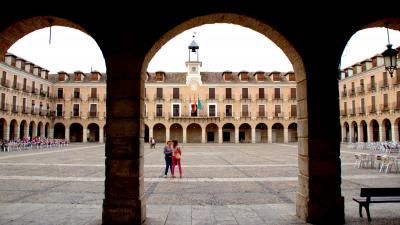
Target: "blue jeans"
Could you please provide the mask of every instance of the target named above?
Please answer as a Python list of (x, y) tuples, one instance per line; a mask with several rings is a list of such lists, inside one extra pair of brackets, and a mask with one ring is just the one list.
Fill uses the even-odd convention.
[(166, 166), (165, 169), (165, 173), (163, 174), (167, 175), (168, 173), (168, 167), (172, 173), (172, 157), (170, 156), (165, 156), (165, 162)]

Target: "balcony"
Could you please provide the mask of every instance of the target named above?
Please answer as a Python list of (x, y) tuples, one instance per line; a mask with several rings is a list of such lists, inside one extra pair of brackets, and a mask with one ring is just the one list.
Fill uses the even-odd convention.
[(262, 94), (261, 96), (258, 92), (258, 94), (256, 94), (256, 98), (257, 102), (263, 102), (268, 101), (268, 97), (267, 94)]
[(268, 118), (268, 116), (267, 112), (263, 111), (258, 111), (257, 114), (257, 118), (264, 118), (264, 119)]
[(24, 86), (23, 88), (23, 92), (27, 93), (31, 93), (31, 87), (29, 86)]
[(40, 90), (40, 96), (41, 98), (45, 98), (48, 97), (48, 93), (43, 90)]
[(12, 86), (13, 89), (18, 91), (21, 90), (21, 84), (19, 83), (14, 83)]
[(289, 99), (288, 97), (287, 101), (293, 102), (297, 100), (296, 95), (289, 95)]
[(400, 112), (400, 102), (393, 102), (392, 105), (392, 109), (395, 110), (393, 111), (397, 113)]
[(223, 95), (223, 98), (224, 102), (229, 102), (234, 100), (233, 95)]
[(390, 109), (389, 104), (380, 104), (380, 107), (379, 108), (382, 113), (388, 113)]
[(242, 111), (241, 113), (240, 111), (241, 118), (251, 118), (251, 112), (246, 111)]
[(355, 89), (351, 89), (350, 91), (349, 89), (349, 96), (351, 97), (355, 97), (356, 93), (355, 95)]
[(39, 94), (39, 90), (36, 88), (32, 88), (31, 91), (32, 94)]
[(99, 112), (95, 111), (91, 111), (87, 112), (87, 117), (88, 119), (92, 119), (99, 118)]
[(74, 111), (76, 112), (71, 112), (71, 118), (80, 118), (82, 113), (79, 111), (80, 112)]
[(39, 110), (39, 115), (42, 116), (49, 116), (50, 115), (50, 111), (48, 110)]
[(358, 95), (364, 95), (365, 94), (365, 90), (364, 86), (359, 86), (361, 87), (357, 87), (357, 91)]
[(349, 116), (352, 117), (356, 116), (356, 109), (354, 108), (353, 107), (351, 111), (350, 109)]
[(17, 105), (12, 105), (11, 108), (11, 112), (14, 113), (18, 113), (19, 112), (18, 107)]
[(75, 93), (71, 95), (71, 100), (74, 101), (82, 101), (81, 95), (78, 93), (79, 94)]
[(8, 112), (10, 108), (9, 104), (1, 104), (0, 106), (0, 110), (4, 112)]
[(180, 102), (184, 99), (183, 95), (179, 94), (181, 95), (170, 95), (170, 101), (175, 103)]
[(9, 80), (2, 79), (1, 82), (1, 86), (8, 88), (10, 87), (10, 86), (9, 82), (10, 84)]
[(211, 95), (207, 94), (206, 98), (207, 102), (216, 102), (219, 98), (218, 97), (220, 96), (213, 94), (215, 95)]
[(365, 109), (365, 107), (358, 107), (357, 109), (358, 115), (363, 116), (366, 114)]
[(241, 94), (240, 96), (240, 100), (243, 101), (251, 101), (251, 95), (249, 94), (245, 95)]
[(162, 95), (160, 96), (155, 96), (154, 98), (154, 102), (164, 102), (164, 99)]
[(400, 86), (400, 74), (396, 74), (396, 78), (393, 82), (394, 89), (395, 88), (399, 88)]
[(224, 114), (224, 118), (233, 118), (234, 117), (234, 113), (232, 112), (229, 113), (225, 112)]
[(379, 86), (381, 90), (385, 90), (389, 89), (389, 85), (388, 81), (381, 81), (380, 83), (379, 81)]
[(93, 102), (98, 102), (99, 100), (99, 95), (98, 94), (94, 95), (96, 94), (91, 94), (87, 96), (88, 101)]
[(347, 96), (347, 92), (346, 91), (342, 91), (341, 93), (341, 97), (344, 98), (348, 97)]
[(55, 117), (60, 118), (64, 118), (65, 114), (65, 111), (56, 111), (55, 113)]
[(284, 113), (282, 112), (273, 112), (273, 119), (276, 119), (280, 120), (284, 119)]
[(217, 111), (214, 115), (215, 116), (211, 116), (207, 114), (207, 111), (202, 111), (196, 116), (192, 116), (187, 114), (175, 115), (174, 115), (170, 113), (167, 115), (170, 117), (166, 118), (170, 121), (175, 122), (185, 122), (183, 121), (190, 122), (201, 122), (205, 121), (212, 122), (216, 122), (220, 121), (220, 115)]
[(297, 111), (293, 111), (295, 112), (290, 112), (289, 115), (289, 119), (297, 119)]
[(347, 117), (347, 110), (341, 110), (340, 114), (342, 118), (343, 117)]
[(21, 114), (29, 114), (31, 112), (31, 108), (24, 106), (26, 107), (22, 106), (21, 105), (21, 110), (19, 110), (23, 113)]
[(279, 94), (280, 95), (275, 95), (274, 93), (273, 98), (272, 100), (275, 101), (283, 101), (283, 95)]
[(369, 106), (368, 109), (369, 114), (376, 114), (377, 112), (376, 107), (374, 106)]
[(371, 93), (376, 91), (376, 83), (370, 83), (368, 86), (368, 91)]

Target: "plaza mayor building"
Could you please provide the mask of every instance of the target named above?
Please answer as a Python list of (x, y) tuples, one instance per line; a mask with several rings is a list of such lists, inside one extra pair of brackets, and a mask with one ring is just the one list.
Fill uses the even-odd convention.
[[(146, 74), (144, 103), (145, 141), (152, 137), (158, 142), (169, 140), (177, 140), (182, 143), (285, 143), (297, 141), (297, 132), (296, 81), (294, 72), (281, 72), (247, 71), (201, 72), (202, 63), (199, 59), (199, 47), (193, 39), (188, 48), (189, 54), (186, 62), (187, 72), (167, 72), (159, 71)], [(12, 54), (6, 54), (4, 61), (0, 63), (1, 80), (0, 91), (0, 138), (7, 140), (21, 139), (28, 137), (43, 137), (67, 139), (71, 142), (104, 142), (106, 135), (106, 74), (94, 71), (87, 73), (77, 71), (73, 73), (60, 72), (49, 75), (49, 71)]]
[[(355, 64), (341, 71), (341, 78), (339, 82), (340, 102), (342, 134), (342, 142), (372, 142), (399, 141), (400, 103), (400, 69), (395, 70), (391, 76), (385, 69), (383, 56), (379, 54), (371, 58)], [(396, 50), (400, 50), (399, 46)]]

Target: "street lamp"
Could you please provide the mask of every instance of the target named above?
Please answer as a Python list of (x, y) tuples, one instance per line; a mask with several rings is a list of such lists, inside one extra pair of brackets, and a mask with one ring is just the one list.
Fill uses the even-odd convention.
[(385, 24), (387, 29), (388, 43), (387, 48), (382, 54), (384, 58), (385, 70), (389, 72), (390, 76), (393, 77), (393, 73), (394, 71), (397, 67), (397, 58), (398, 50), (394, 49), (392, 49), (392, 45), (391, 43), (390, 45), (388, 24)]

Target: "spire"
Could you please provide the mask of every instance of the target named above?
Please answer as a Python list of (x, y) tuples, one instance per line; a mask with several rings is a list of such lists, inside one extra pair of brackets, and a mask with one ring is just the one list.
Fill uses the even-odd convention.
[(195, 54), (197, 59), (196, 61), (199, 61), (199, 46), (194, 39), (195, 39), (195, 36), (196, 32), (193, 32), (193, 39), (189, 46), (188, 45), (189, 53), (189, 61), (191, 61), (191, 55), (194, 54)]

